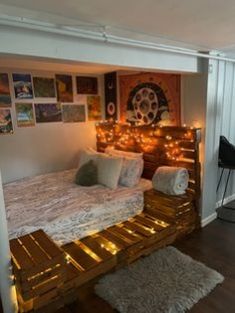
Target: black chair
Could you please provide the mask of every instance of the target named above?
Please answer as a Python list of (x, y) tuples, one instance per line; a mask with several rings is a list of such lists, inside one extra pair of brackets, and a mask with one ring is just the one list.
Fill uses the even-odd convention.
[[(231, 176), (231, 172), (235, 169), (235, 146), (228, 141), (224, 136), (220, 136), (219, 153), (219, 157), (218, 166), (222, 169), (217, 188), (216, 192), (218, 192), (222, 179), (224, 172), (225, 169), (229, 170), (228, 171), (225, 187), (223, 194), (221, 206), (221, 209), (234, 210), (235, 210), (235, 208), (226, 206), (224, 205), (224, 201), (226, 194), (229, 181)], [(218, 216), (219, 218), (230, 222), (235, 222), (235, 221), (231, 220), (227, 218), (223, 218), (222, 210)]]

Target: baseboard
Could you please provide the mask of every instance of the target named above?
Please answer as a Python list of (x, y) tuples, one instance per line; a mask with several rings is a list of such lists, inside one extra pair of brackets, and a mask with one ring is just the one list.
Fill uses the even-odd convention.
[[(224, 204), (226, 204), (230, 202), (235, 200), (235, 194), (234, 194), (230, 196), (229, 196), (224, 199)], [(216, 209), (220, 207), (222, 203), (222, 199), (216, 203)]]
[(201, 221), (201, 227), (204, 227), (210, 223), (217, 218), (217, 212), (215, 212), (213, 213), (207, 217), (205, 218)]
[[(207, 217), (202, 220), (201, 223), (201, 227), (205, 227), (207, 225), (217, 218), (217, 212), (215, 212), (213, 213)], [(235, 194), (234, 194), (230, 196), (229, 196), (224, 199), (224, 204), (226, 204), (230, 202), (235, 200)], [(217, 202), (216, 205), (215, 209), (217, 209), (221, 206), (222, 202), (222, 200), (221, 200)]]

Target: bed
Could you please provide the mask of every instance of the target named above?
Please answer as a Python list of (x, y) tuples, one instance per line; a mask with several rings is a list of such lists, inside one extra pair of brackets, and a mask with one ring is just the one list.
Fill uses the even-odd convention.
[(120, 186), (115, 190), (99, 185), (88, 187), (77, 186), (74, 182), (76, 169), (65, 171), (41, 175), (30, 178), (23, 179), (10, 183), (4, 185), (4, 194), (8, 224), (9, 238), (12, 239), (32, 232), (39, 229), (43, 229), (50, 237), (60, 245), (65, 244), (92, 234), (111, 226), (129, 219), (143, 210), (143, 192), (152, 188), (151, 180), (141, 178), (139, 184), (132, 188), (124, 187)]

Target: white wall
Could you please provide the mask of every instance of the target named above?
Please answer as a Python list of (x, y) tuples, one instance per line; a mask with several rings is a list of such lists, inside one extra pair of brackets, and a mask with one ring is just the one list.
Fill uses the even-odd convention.
[[(224, 188), (224, 180), (221, 186), (219, 193), (216, 195), (216, 188), (219, 176), (218, 161), (219, 135), (223, 134), (235, 144), (235, 139), (234, 126), (233, 122), (235, 118), (234, 97), (235, 88), (234, 71), (234, 63), (230, 62), (220, 61), (210, 59), (209, 64), (208, 82), (207, 91), (207, 105), (206, 124), (205, 161), (205, 174), (202, 200), (203, 218), (211, 216), (215, 213), (216, 202), (221, 200), (221, 192)], [(235, 188), (232, 188), (234, 179), (234, 175), (230, 182), (227, 196), (234, 196)]]
[[(213, 70), (217, 73), (217, 83), (220, 87), (217, 93), (216, 110), (217, 108), (217, 130), (214, 135), (215, 137), (214, 139), (215, 143), (214, 152), (217, 157), (218, 154), (218, 146), (219, 136), (222, 135), (226, 136), (234, 145), (235, 143), (235, 130), (234, 126), (235, 116), (235, 101), (234, 103), (235, 95), (235, 64), (231, 62), (215, 62)], [(232, 178), (230, 178), (230, 183), (228, 188), (227, 197), (235, 197), (235, 177), (233, 172)], [(216, 198), (219, 202), (222, 198), (222, 192), (225, 186), (225, 175), (223, 181)], [(219, 169), (219, 174), (217, 171), (217, 177), (220, 173)]]
[[(208, 61), (203, 59), (202, 64), (202, 69), (200, 74), (188, 75), (181, 75), (181, 115), (182, 123), (187, 125), (201, 128), (201, 142), (199, 147), (200, 149), (200, 161), (202, 166), (201, 169), (201, 188), (203, 191), (204, 177), (205, 149), (205, 141), (206, 119), (207, 97), (207, 87), (208, 65)], [(204, 215), (205, 208), (202, 208), (201, 214)]]
[[(182, 89), (182, 113), (183, 121), (191, 126), (198, 120), (202, 128), (201, 160), (203, 164), (202, 171), (202, 220), (215, 215), (216, 207), (216, 203), (222, 199), (222, 190), (224, 190), (225, 176), (223, 180), (218, 194), (216, 194), (216, 187), (218, 182), (220, 171), (218, 168), (218, 159), (219, 135), (225, 135), (235, 145), (235, 133), (234, 129), (235, 111), (234, 101), (235, 95), (235, 64), (231, 62), (220, 61), (209, 59), (211, 60), (204, 60), (202, 74), (198, 75), (185, 75), (182, 79), (183, 86)], [(227, 197), (235, 197), (235, 179), (233, 174), (228, 190)]]
[[(16, 123), (15, 108), (15, 102), (13, 99), (12, 108), (12, 114), (14, 126), (14, 133), (11, 135), (0, 135), (0, 166), (4, 183), (25, 177), (53, 171), (56, 171), (76, 167), (78, 162), (78, 153), (80, 149), (88, 146), (95, 147), (96, 142), (95, 129), (95, 122), (75, 123), (64, 123), (60, 122), (50, 123), (39, 123), (32, 127), (17, 127)], [(16, 70), (7, 71), (9, 74), (12, 98), (14, 99), (14, 93), (11, 78), (11, 72), (21, 72), (30, 73), (33, 75), (42, 75), (53, 77), (54, 73), (48, 72), (29, 71), (26, 65), (25, 71), (14, 69)], [(103, 75), (98, 76), (99, 92), (101, 96), (102, 106), (103, 108)], [(35, 102), (49, 102), (48, 99), (34, 99)], [(77, 103), (76, 99), (78, 99), (74, 87), (74, 102)], [(32, 100), (20, 100), (23, 102), (34, 102)], [(73, 82), (75, 87), (75, 74), (73, 74)], [(0, 72), (6, 72), (6, 69), (0, 69)], [(56, 101), (56, 99), (50, 99), (50, 102)], [(21, 102), (17, 100), (16, 102)]]

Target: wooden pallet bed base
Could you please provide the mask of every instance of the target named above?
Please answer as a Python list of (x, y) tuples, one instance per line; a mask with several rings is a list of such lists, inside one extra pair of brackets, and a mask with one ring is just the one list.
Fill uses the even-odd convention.
[[(71, 302), (75, 299), (78, 288), (103, 274), (121, 267), (134, 261), (140, 257), (148, 254), (155, 250), (172, 243), (176, 237), (176, 229), (175, 225), (163, 221), (146, 212), (141, 213), (125, 222), (108, 228), (98, 233), (65, 245), (59, 248), (51, 240), (42, 230), (30, 234), (10, 241), (14, 273), (16, 282), (18, 302), (19, 302), (20, 312), (53, 312), (63, 305)], [(50, 268), (55, 264), (57, 268)], [(37, 288), (38, 284), (40, 287), (39, 291)], [(42, 247), (39, 243), (44, 243)]]
[(112, 146), (120, 150), (128, 151), (143, 152), (144, 164), (143, 178), (151, 179), (156, 169), (163, 165), (184, 167), (188, 169), (190, 178), (189, 187), (186, 194), (182, 196), (167, 196), (154, 190), (145, 192), (145, 207), (142, 213), (124, 222), (82, 239), (65, 245), (59, 248), (42, 230), (10, 241), (18, 299), (20, 307), (20, 312), (35, 312), (42, 313), (53, 312), (63, 305), (76, 299), (76, 292), (82, 285), (98, 277), (103, 274), (121, 267), (134, 261), (140, 257), (148, 254), (173, 242), (177, 238), (189, 233), (199, 225), (200, 172), (199, 153), (200, 130), (183, 127), (165, 127), (149, 126), (137, 127), (112, 123), (102, 123), (97, 125), (97, 150), (103, 152), (107, 146)]

